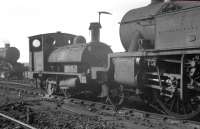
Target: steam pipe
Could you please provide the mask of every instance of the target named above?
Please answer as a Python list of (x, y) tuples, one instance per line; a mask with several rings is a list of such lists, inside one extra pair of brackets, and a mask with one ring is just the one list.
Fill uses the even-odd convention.
[(110, 12), (104, 11), (100, 11), (99, 13), (98, 11), (99, 17), (99, 23), (100, 25), (101, 18), (101, 14), (105, 14), (112, 15)]

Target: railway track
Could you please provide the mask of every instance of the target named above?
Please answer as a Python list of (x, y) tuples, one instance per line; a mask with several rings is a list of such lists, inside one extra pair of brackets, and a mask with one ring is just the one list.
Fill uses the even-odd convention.
[(42, 96), (43, 92), (42, 94), (42, 91), (32, 86), (31, 84), (19, 82), (18, 80), (18, 82), (14, 81), (0, 81), (0, 89), (15, 91), (17, 91), (21, 93), (26, 94), (37, 95)]
[(14, 119), (14, 118), (9, 116), (2, 113), (0, 113), (0, 116), (9, 120), (22, 126), (29, 129), (36, 129), (36, 128), (32, 126), (18, 120)]
[[(116, 111), (113, 110), (113, 106), (111, 105), (106, 104), (98, 102), (95, 102), (87, 100), (83, 100), (75, 98), (67, 98), (56, 96), (55, 98), (51, 99), (44, 99), (42, 100), (49, 101), (56, 103), (60, 108), (61, 106), (64, 110), (68, 110), (70, 112), (82, 115), (86, 114), (89, 115), (97, 115), (107, 117), (105, 116), (109, 117), (113, 116), (119, 119), (134, 120), (136, 119), (134, 118), (138, 118), (145, 121), (145, 120), (158, 122), (163, 122), (167, 124), (173, 124), (184, 125), (184, 126), (189, 128), (190, 129), (200, 129), (200, 125), (199, 118), (198, 118), (191, 120), (177, 120), (176, 118), (163, 114), (154, 113), (146, 111), (142, 111), (137, 109), (127, 108), (121, 108), (120, 110)], [(32, 88), (29, 84), (25, 84), (17, 82), (12, 82), (0, 81), (0, 89), (15, 91), (20, 92), (24, 94), (39, 95), (42, 97), (42, 95), (41, 91), (35, 88)]]
[(123, 108), (117, 111), (118, 112), (113, 111), (113, 106), (111, 105), (103, 104), (101, 103), (84, 100), (85, 101), (78, 99), (71, 98), (73, 99), (68, 99), (67, 102), (71, 101), (70, 102), (72, 103), (86, 106), (87, 108), (88, 106), (88, 110), (95, 111), (99, 113), (100, 115), (105, 113), (103, 112), (106, 112), (108, 116), (108, 114), (113, 116), (114, 115), (118, 117), (130, 119), (135, 118), (148, 119), (159, 120), (160, 122), (164, 122), (170, 124), (184, 124), (188, 126), (189, 128), (194, 129), (200, 129), (200, 122), (199, 122), (195, 120), (178, 120), (175, 118), (167, 115), (154, 113), (149, 112), (145, 111), (143, 111), (136, 109), (127, 108)]

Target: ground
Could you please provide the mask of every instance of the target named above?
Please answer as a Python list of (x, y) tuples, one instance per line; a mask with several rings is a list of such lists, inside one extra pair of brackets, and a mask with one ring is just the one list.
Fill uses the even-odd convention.
[[(199, 126), (192, 126), (185, 123), (181, 123), (176, 121), (169, 121), (157, 119), (152, 119), (138, 115), (129, 116), (125, 116), (123, 111), (117, 113), (112, 110), (103, 110), (99, 111), (96, 109), (89, 106), (84, 106), (84, 104), (74, 104), (62, 98), (56, 98), (48, 100), (47, 99), (43, 100), (40, 96), (23, 94), (15, 91), (11, 91), (0, 89), (0, 113), (3, 113), (14, 118), (30, 125), (38, 129), (179, 129), (177, 128), (184, 129), (196, 129), (200, 128)], [(23, 129), (23, 127), (4, 118), (0, 116), (0, 129)]]

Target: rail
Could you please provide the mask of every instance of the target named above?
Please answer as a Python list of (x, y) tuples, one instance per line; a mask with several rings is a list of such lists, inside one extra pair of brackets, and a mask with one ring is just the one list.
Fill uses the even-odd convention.
[(2, 113), (0, 113), (0, 116), (10, 120), (21, 125), (30, 129), (38, 129), (34, 127), (32, 127), (32, 126), (20, 121), (13, 118)]

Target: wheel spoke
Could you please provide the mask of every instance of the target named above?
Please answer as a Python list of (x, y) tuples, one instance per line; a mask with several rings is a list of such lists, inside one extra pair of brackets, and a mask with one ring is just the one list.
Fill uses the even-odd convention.
[(190, 96), (190, 99), (186, 99), (183, 101), (181, 100), (179, 95), (177, 94), (175, 94), (169, 101), (169, 97), (168, 99), (164, 98), (168, 96), (161, 96), (158, 91), (154, 91), (154, 95), (155, 101), (156, 99), (158, 103), (165, 112), (170, 115), (174, 116), (179, 119), (189, 119), (195, 116), (199, 113), (200, 113), (200, 109), (197, 108), (199, 103), (191, 104), (191, 102), (189, 100), (193, 98), (193, 96)]
[(176, 97), (176, 112), (179, 113), (180, 111), (179, 106), (179, 102), (180, 102), (178, 97)]
[(183, 113), (186, 114), (186, 111), (184, 103), (182, 103)]
[(172, 103), (170, 106), (170, 111), (172, 111), (175, 104), (175, 100), (177, 99), (173, 98)]
[(190, 110), (188, 111), (193, 111), (193, 108), (191, 104), (189, 102), (187, 105)]

